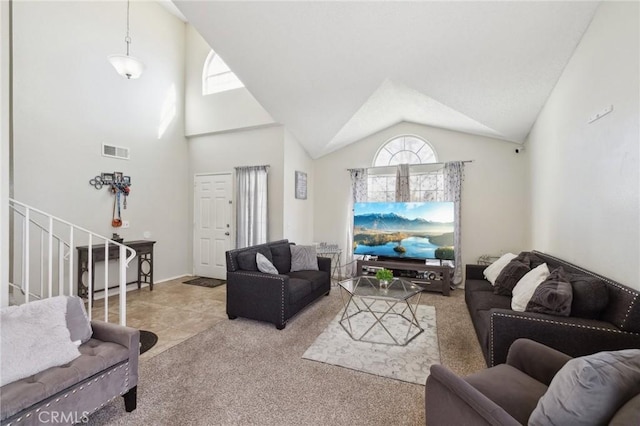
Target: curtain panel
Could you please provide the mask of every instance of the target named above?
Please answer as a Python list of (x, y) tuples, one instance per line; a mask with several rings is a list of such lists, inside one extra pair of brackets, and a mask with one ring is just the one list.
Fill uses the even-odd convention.
[(347, 225), (347, 237), (345, 253), (345, 268), (344, 275), (347, 277), (353, 277), (357, 275), (357, 266), (354, 260), (353, 250), (354, 238), (353, 232), (354, 222), (353, 214), (354, 204), (358, 202), (364, 202), (368, 201), (368, 176), (367, 169), (361, 168), (357, 169), (350, 169), (351, 189), (351, 195), (349, 198), (347, 214), (349, 219)]
[(407, 202), (411, 201), (410, 180), (410, 171), (409, 164), (398, 164), (396, 174), (396, 193), (395, 200), (401, 202)]
[(461, 199), (464, 176), (464, 163), (460, 161), (446, 163), (444, 169), (444, 189), (446, 201), (454, 201), (454, 217), (455, 221), (454, 236), (454, 249), (455, 265), (453, 283), (456, 287), (462, 283), (462, 274), (463, 276), (462, 265), (461, 238)]
[(236, 186), (237, 190), (236, 199), (236, 248), (241, 248), (268, 242), (268, 201), (267, 178), (269, 166), (251, 166), (249, 167), (236, 167)]

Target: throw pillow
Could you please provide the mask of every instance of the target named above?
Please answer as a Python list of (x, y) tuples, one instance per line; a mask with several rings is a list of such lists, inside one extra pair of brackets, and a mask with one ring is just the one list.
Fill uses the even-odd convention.
[(514, 311), (524, 312), (528, 303), (536, 289), (549, 275), (549, 271), (546, 262), (528, 272), (515, 286), (512, 291), (513, 295), (511, 303), (511, 306)]
[(16, 306), (11, 306), (0, 310), (0, 351), (2, 355), (0, 362), (0, 386), (28, 377), (52, 367), (63, 365), (68, 363), (80, 356), (79, 350), (71, 340), (70, 333), (66, 322), (67, 300), (63, 295)]
[(319, 270), (318, 266), (316, 248), (314, 246), (290, 245), (291, 257), (291, 272), (306, 270)]
[(286, 274), (290, 272), (291, 266), (291, 256), (290, 243), (284, 243), (271, 246), (270, 250), (273, 258), (272, 262), (279, 272), (281, 274)]
[(259, 271), (270, 274), (278, 274), (278, 271), (271, 261), (265, 256), (261, 253), (257, 252), (256, 255), (256, 260), (257, 266)]
[(571, 315), (575, 317), (591, 319), (599, 319), (603, 310), (607, 307), (609, 296), (607, 286), (602, 280), (591, 276), (573, 274), (569, 277), (573, 292), (573, 298), (571, 310)]
[(549, 277), (536, 288), (529, 302), (526, 307), (526, 312), (534, 312), (560, 316), (569, 316), (571, 312), (572, 299), (573, 297), (572, 288), (567, 275), (562, 267), (557, 267), (549, 276)]
[(640, 392), (640, 349), (629, 349), (613, 352), (602, 352), (573, 359), (566, 363), (553, 378), (547, 391), (538, 402), (529, 419), (529, 425), (596, 425), (607, 424), (621, 406)]
[(532, 269), (546, 262), (544, 260), (532, 252), (524, 251), (519, 253), (517, 257), (513, 259), (523, 263), (531, 269)]
[(258, 267), (256, 261), (256, 253), (260, 253), (264, 255), (269, 261), (272, 261), (271, 252), (268, 247), (260, 247), (260, 248), (244, 252), (238, 254), (237, 259), (238, 265), (240, 270), (253, 271), (258, 271)]
[(483, 273), (485, 278), (493, 285), (495, 285), (495, 281), (504, 267), (512, 260), (517, 256), (512, 253), (506, 253), (486, 268)]
[(65, 296), (67, 299), (66, 322), (70, 335), (71, 340), (78, 346), (89, 341), (92, 335), (92, 329), (82, 299), (77, 296)]
[(495, 294), (507, 296), (511, 297), (513, 289), (520, 279), (530, 271), (530, 267), (516, 258), (507, 264), (502, 270), (495, 281), (494, 290)]

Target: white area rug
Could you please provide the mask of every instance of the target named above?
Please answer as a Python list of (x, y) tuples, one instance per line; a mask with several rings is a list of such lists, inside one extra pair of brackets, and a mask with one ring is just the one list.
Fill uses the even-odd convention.
[[(354, 341), (339, 323), (343, 310), (336, 316), (303, 355), (303, 358), (322, 362), (397, 380), (424, 385), (431, 365), (441, 363), (436, 328), (436, 312), (433, 306), (418, 305), (416, 315), (424, 331), (405, 346), (392, 346), (387, 344)], [(407, 323), (399, 319), (397, 315), (386, 316), (384, 324), (395, 336), (406, 333)], [(359, 337), (372, 323), (370, 315), (360, 313), (350, 319), (353, 328), (362, 331), (354, 334)], [(368, 340), (385, 341), (390, 340), (380, 325), (376, 325), (367, 336)]]

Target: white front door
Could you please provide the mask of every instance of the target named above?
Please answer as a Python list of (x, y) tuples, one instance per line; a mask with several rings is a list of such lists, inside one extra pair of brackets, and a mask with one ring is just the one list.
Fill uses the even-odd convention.
[(226, 279), (226, 271), (225, 252), (232, 248), (232, 174), (216, 174), (214, 175), (195, 175), (194, 188), (194, 275), (222, 279)]

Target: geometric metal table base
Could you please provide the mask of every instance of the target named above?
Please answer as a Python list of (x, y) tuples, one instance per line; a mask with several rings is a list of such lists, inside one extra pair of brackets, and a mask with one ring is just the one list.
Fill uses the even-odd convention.
[[(340, 287), (350, 296), (344, 305), (344, 309), (339, 323), (353, 340), (379, 344), (405, 346), (423, 331), (416, 316), (416, 309), (419, 304), (422, 289), (408, 281), (400, 279), (395, 279), (386, 290), (381, 288), (377, 279), (369, 277), (356, 277), (356, 278), (339, 282)], [(382, 336), (387, 337), (391, 340), (387, 342), (376, 339), (373, 335), (376, 330), (382, 332)], [(369, 320), (370, 324), (361, 325), (365, 320)], [(390, 327), (390, 322), (396, 322), (395, 326)], [(409, 303), (410, 299), (414, 299), (416, 303)], [(399, 325), (402, 331), (398, 331)]]

